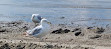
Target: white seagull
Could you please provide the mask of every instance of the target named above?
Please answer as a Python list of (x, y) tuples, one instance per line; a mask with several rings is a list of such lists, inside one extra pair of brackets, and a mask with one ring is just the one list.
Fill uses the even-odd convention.
[(38, 14), (32, 14), (31, 20), (36, 24), (36, 23), (40, 23), (40, 22), (42, 19), (42, 17)]
[(50, 24), (51, 24), (47, 19), (43, 18), (40, 23), (40, 25), (30, 30), (29, 30), (26, 32), (25, 33), (26, 36), (31, 36), (35, 37), (40, 38), (48, 34), (49, 32), (50, 34), (50, 28), (51, 28)]

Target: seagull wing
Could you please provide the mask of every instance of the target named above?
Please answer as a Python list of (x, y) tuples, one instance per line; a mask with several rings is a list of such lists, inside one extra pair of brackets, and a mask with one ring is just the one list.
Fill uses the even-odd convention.
[(41, 20), (42, 19), (41, 16), (38, 16), (38, 19)]
[(31, 35), (35, 35), (41, 32), (42, 28), (41, 27), (37, 27), (33, 29), (32, 28)]

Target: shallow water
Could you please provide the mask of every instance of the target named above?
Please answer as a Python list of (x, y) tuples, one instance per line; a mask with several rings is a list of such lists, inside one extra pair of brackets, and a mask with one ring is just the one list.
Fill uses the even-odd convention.
[[(83, 24), (90, 25), (103, 25), (110, 24), (111, 18), (111, 0), (81, 0), (83, 1), (79, 0), (6, 0), (8, 1), (4, 0), (1, 0), (0, 3), (0, 21), (11, 21), (22, 20), (26, 21), (31, 22), (30, 18), (31, 16), (31, 14), (36, 13), (40, 14), (41, 16), (46, 18), (50, 20), (51, 20), (52, 23), (55, 24), (63, 23), (70, 24), (73, 22), (74, 24), (78, 24), (83, 25)], [(64, 19), (60, 19), (60, 17), (65, 17)]]

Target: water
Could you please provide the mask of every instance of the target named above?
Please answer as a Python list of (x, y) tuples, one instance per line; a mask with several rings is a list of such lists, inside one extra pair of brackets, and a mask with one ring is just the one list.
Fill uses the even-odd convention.
[[(83, 1), (79, 0), (0, 0), (0, 21), (13, 21), (22, 20), (26, 21), (31, 22), (30, 18), (31, 16), (31, 14), (36, 13), (40, 14), (41, 16), (46, 18), (50, 20), (53, 24), (61, 24), (59, 23), (63, 24), (61, 23), (71, 24), (73, 22), (74, 24), (78, 24), (83, 25), (83, 24), (88, 25), (92, 25), (90, 24), (97, 25), (103, 25), (110, 24), (111, 14), (111, 0), (81, 0)], [(60, 19), (60, 17), (65, 17), (64, 19)]]

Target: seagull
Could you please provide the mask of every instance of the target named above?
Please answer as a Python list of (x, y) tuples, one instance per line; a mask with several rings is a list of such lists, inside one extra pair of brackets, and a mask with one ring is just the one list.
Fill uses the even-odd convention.
[(39, 38), (41, 38), (49, 33), (50, 33), (51, 24), (47, 19), (43, 18), (41, 21), (39, 26), (37, 26), (34, 28), (25, 32), (26, 37), (27, 36), (31, 36)]
[(36, 23), (41, 23), (39, 22), (43, 19), (42, 18), (39, 14), (32, 14), (31, 20), (35, 23), (36, 26)]

